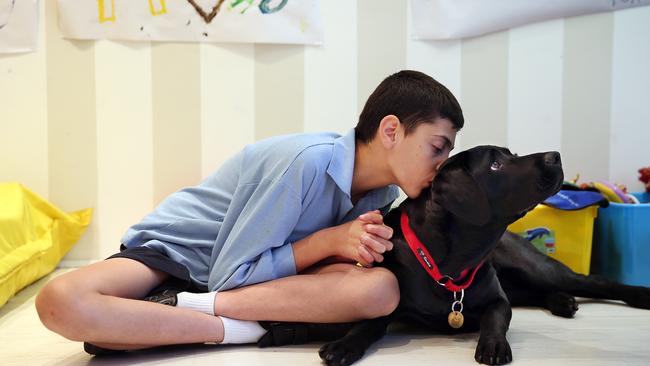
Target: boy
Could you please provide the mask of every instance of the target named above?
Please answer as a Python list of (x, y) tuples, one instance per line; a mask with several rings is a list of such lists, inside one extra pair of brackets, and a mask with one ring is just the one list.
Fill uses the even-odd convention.
[[(257, 341), (265, 332), (256, 321), (346, 322), (383, 316), (392, 313), (399, 301), (399, 289), (394, 275), (383, 268), (372, 268), (372, 262), (382, 262), (384, 252), (392, 249), (392, 230), (383, 224), (382, 218), (398, 195), (397, 185), (410, 197), (416, 197), (431, 184), (437, 169), (453, 148), (456, 134), (464, 124), (461, 108), (449, 90), (425, 74), (406, 70), (387, 77), (367, 100), (356, 127), (343, 137), (333, 134), (304, 134), (275, 137), (248, 146), (199, 185), (173, 193), (139, 223), (130, 228), (122, 239), (122, 251), (106, 260), (57, 277), (43, 288), (36, 299), (38, 313), (45, 326), (71, 340), (84, 341), (89, 352), (94, 353), (101, 349), (126, 350), (181, 343), (245, 343)], [(167, 291), (160, 292), (161, 287), (185, 290), (179, 293)]]

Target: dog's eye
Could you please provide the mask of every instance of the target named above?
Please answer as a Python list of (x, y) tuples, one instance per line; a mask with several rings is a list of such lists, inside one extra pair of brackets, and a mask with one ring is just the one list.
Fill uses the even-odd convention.
[(491, 164), (490, 169), (493, 171), (497, 171), (501, 169), (502, 168), (502, 164), (500, 162), (496, 161), (495, 161)]

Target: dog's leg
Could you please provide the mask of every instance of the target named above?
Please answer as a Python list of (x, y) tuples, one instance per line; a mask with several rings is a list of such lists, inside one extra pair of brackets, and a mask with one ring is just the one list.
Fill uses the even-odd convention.
[(633, 307), (645, 309), (650, 309), (650, 288), (638, 286), (631, 286), (618, 283), (597, 275), (582, 275), (571, 272), (570, 278), (567, 282), (564, 291), (568, 292), (575, 296), (600, 299), (604, 299), (621, 300)]
[(512, 360), (512, 354), (510, 346), (506, 338), (506, 334), (509, 327), (512, 314), (510, 304), (504, 299), (489, 305), (485, 311), (481, 319), (480, 330), (480, 336), (475, 355), (475, 360), (480, 363), (491, 365), (498, 365), (510, 363)]
[[(563, 292), (570, 295), (589, 298), (621, 300), (634, 307), (650, 309), (650, 289), (644, 287), (623, 285), (596, 275), (582, 275), (574, 272), (564, 264), (539, 252), (531, 243), (515, 234), (506, 232), (496, 249), (493, 258), (493, 264), (497, 270), (501, 282), (509, 297), (513, 294), (512, 287), (506, 283), (517, 284), (517, 287), (527, 289), (539, 293), (542, 298), (556, 300), (563, 295), (556, 295)], [(545, 299), (545, 307), (551, 309)]]
[(505, 275), (505, 272), (501, 272), (499, 279), (504, 290), (512, 307), (525, 306), (546, 308), (554, 315), (567, 318), (572, 318), (575, 314), (579, 307), (575, 297), (563, 292), (549, 292), (527, 287), (525, 283), (516, 283), (518, 284), (507, 283), (507, 278), (512, 276)]
[(366, 350), (375, 342), (383, 337), (392, 318), (389, 314), (389, 316), (363, 321), (356, 324), (343, 338), (325, 345), (320, 349), (319, 354), (325, 363), (329, 365), (345, 366), (353, 363), (362, 358)]

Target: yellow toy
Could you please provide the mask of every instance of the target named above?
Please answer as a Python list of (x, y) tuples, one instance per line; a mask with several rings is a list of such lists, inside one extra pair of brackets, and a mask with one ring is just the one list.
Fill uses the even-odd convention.
[(61, 259), (79, 239), (91, 221), (92, 209), (87, 209), (67, 214), (18, 183), (0, 183), (0, 307), (4, 305), (12, 296), (23, 288), (54, 270)]

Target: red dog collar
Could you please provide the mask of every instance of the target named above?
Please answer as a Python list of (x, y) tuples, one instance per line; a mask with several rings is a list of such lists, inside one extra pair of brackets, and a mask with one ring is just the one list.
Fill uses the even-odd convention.
[[(459, 285), (455, 284), (450, 276), (444, 275), (441, 274), (434, 260), (424, 245), (419, 240), (409, 225), (409, 219), (405, 212), (402, 212), (401, 217), (401, 229), (410, 248), (422, 266), (435, 281), (450, 291), (458, 292), (470, 286), (476, 273), (483, 263), (482, 261), (474, 268), (470, 271), (470, 269), (465, 269), (461, 272), (459, 280), (461, 280), (469, 274), (469, 278), (464, 283)], [(441, 282), (444, 278), (448, 279), (445, 283)]]

